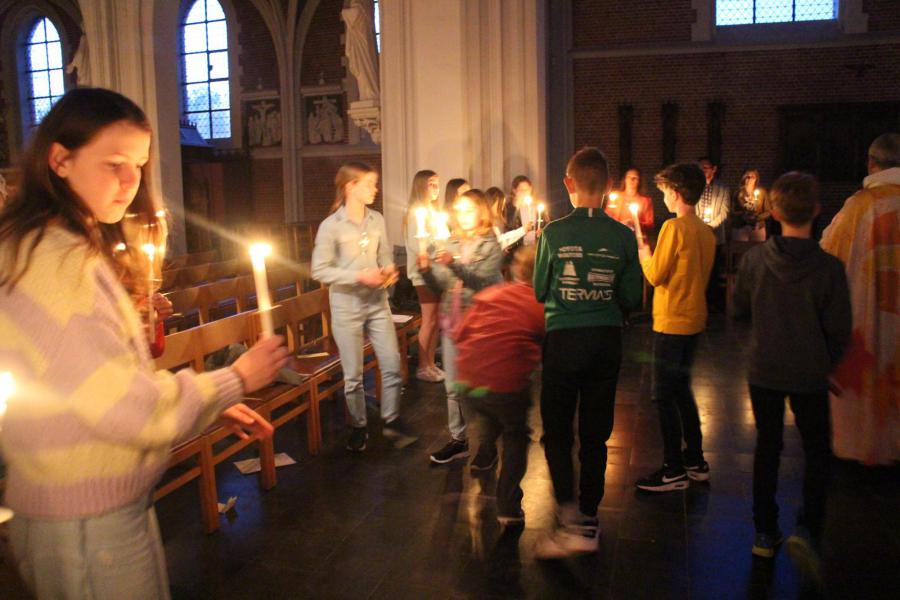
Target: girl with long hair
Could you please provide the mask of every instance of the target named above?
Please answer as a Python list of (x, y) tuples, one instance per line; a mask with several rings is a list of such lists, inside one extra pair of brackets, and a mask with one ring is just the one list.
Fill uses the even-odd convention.
[(455, 356), (454, 331), (477, 291), (502, 281), (501, 269), (502, 252), (493, 229), (493, 220), (486, 196), (480, 190), (472, 189), (461, 195), (452, 206), (451, 217), (452, 234), (445, 247), (437, 250), (433, 260), (427, 254), (419, 255), (418, 266), (424, 281), (436, 296), (440, 296), (440, 317), (442, 333), (442, 354), (444, 363), (450, 440), (444, 447), (430, 455), (431, 461), (440, 464), (468, 456), (466, 422), (455, 385)]
[(605, 211), (612, 218), (622, 223), (634, 228), (634, 218), (629, 207), (634, 204), (638, 204), (638, 220), (644, 234), (652, 234), (654, 226), (654, 212), (651, 198), (640, 193), (642, 178), (641, 170), (630, 166), (625, 172), (619, 187), (615, 192), (614, 202), (612, 193), (606, 202)]
[(416, 210), (423, 207), (426, 211), (426, 226), (431, 229), (432, 214), (439, 210), (440, 179), (433, 170), (421, 170), (415, 174), (411, 187), (407, 211), (404, 218), (405, 242), (407, 261), (407, 275), (416, 291), (421, 309), (422, 319), (418, 339), (419, 351), (416, 378), (428, 382), (439, 382), (444, 380), (444, 371), (436, 366), (435, 359), (438, 337), (438, 304), (439, 298), (430, 291), (417, 267), (417, 258), (419, 254), (419, 240), (417, 234)]
[(497, 187), (490, 187), (485, 192), (486, 197), (491, 210), (491, 214), (493, 222), (493, 229), (502, 250), (506, 251), (515, 244), (534, 228), (534, 222), (530, 221), (516, 228), (509, 230), (506, 229), (506, 218), (507, 198), (503, 191)]
[(744, 172), (739, 186), (732, 201), (731, 218), (731, 241), (766, 241), (766, 221), (771, 215), (769, 196), (766, 190), (760, 186), (760, 173), (755, 169), (749, 169)]
[(460, 195), (471, 189), (471, 185), (463, 178), (453, 178), (448, 181), (445, 189), (444, 200), (442, 207), (448, 207), (452, 206)]
[(271, 425), (239, 401), (246, 394), (271, 383), (289, 354), (277, 335), (257, 343), (230, 367), (204, 373), (155, 371), (141, 319), (129, 295), (147, 282), (154, 265), (141, 254), (141, 244), (164, 245), (165, 225), (156, 217), (162, 206), (148, 186), (152, 133), (147, 117), (132, 101), (108, 89), (78, 88), (64, 95), (41, 122), (22, 161), (22, 185), (0, 215), (0, 369), (14, 375), (17, 391), (10, 397), (0, 436), (9, 471), (5, 502), (16, 512), (10, 524), (10, 537), (22, 578), (38, 597), (81, 597), (89, 591), (95, 597), (169, 597), (165, 562), (152, 502), (152, 491), (167, 466), (172, 445), (204, 430), (218, 419), (244, 437), (243, 427), (257, 437), (272, 435)]
[(368, 437), (366, 407), (363, 380), (363, 356), (364, 335), (368, 336), (377, 356), (382, 379), (381, 414), (383, 421), (382, 434), (398, 447), (406, 447), (418, 439), (409, 433), (398, 415), (402, 381), (401, 361), (386, 288), (396, 281), (397, 274), (383, 216), (368, 207), (374, 202), (377, 191), (378, 174), (367, 164), (352, 162), (340, 167), (335, 178), (335, 199), (331, 213), (319, 226), (312, 255), (312, 273), (314, 278), (328, 286), (332, 324), (331, 330), (339, 351), (343, 370), (345, 399), (353, 423), (346, 448), (354, 453), (365, 450)]

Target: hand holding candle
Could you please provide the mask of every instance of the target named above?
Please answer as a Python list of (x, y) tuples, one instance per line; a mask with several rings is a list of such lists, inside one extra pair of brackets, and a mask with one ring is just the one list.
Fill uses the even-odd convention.
[(258, 310), (260, 316), (262, 331), (262, 338), (266, 339), (273, 336), (274, 330), (271, 312), (272, 307), (267, 280), (265, 258), (271, 253), (272, 249), (269, 244), (261, 243), (256, 243), (251, 245), (249, 250), (251, 258), (253, 272), (256, 291)]
[(644, 246), (644, 240), (638, 216), (639, 210), (639, 204), (635, 202), (630, 203), (628, 207), (633, 217), (636, 235), (639, 246)]
[(545, 204), (539, 203), (537, 206), (537, 233), (540, 234), (543, 222), (542, 215), (546, 209)]
[(438, 250), (444, 249), (444, 244), (450, 236), (450, 232), (448, 226), (449, 218), (448, 214), (442, 211), (437, 211), (432, 215), (432, 219), (434, 226), (434, 232), (433, 236)]

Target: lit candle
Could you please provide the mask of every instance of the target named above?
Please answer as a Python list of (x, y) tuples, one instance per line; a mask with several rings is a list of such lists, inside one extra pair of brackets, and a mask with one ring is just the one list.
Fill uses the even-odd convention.
[(532, 206), (533, 200), (530, 195), (524, 197), (523, 202), (525, 208), (522, 221), (527, 222), (534, 220), (532, 212)]
[(618, 193), (616, 192), (611, 192), (609, 195), (609, 201), (608, 208), (613, 209), (617, 208)]
[(258, 310), (260, 316), (262, 331), (262, 336), (264, 339), (274, 335), (274, 330), (271, 311), (272, 307), (267, 280), (265, 258), (271, 253), (272, 248), (269, 244), (261, 243), (256, 243), (251, 245), (249, 250), (251, 258), (253, 272), (257, 298)]
[(638, 217), (639, 210), (640, 208), (638, 203), (634, 202), (635, 203), (630, 203), (628, 207), (633, 216), (634, 223), (635, 227), (635, 231), (639, 245), (643, 245), (643, 236)]
[(16, 392), (16, 386), (14, 378), (11, 372), (7, 371), (0, 373), (0, 427), (2, 427), (2, 421), (7, 409), (7, 405), (8, 399)]
[(759, 198), (760, 192), (759, 194), (759, 189), (754, 189), (753, 193), (754, 199), (754, 206), (758, 211), (759, 209)]
[(543, 203), (539, 203), (537, 207), (537, 231), (540, 232), (542, 225), (542, 215), (545, 211), (545, 206)]
[(148, 260), (147, 285), (148, 315), (148, 327), (149, 339), (155, 339), (155, 317), (153, 305), (153, 281), (154, 259), (156, 252), (156, 247), (151, 243), (142, 245), (142, 249), (147, 256)]
[(116, 252), (120, 252), (125, 251), (127, 247), (125, 243), (124, 242), (120, 242), (114, 246), (114, 251)]
[(711, 223), (713, 213), (712, 206), (708, 206), (704, 208), (703, 215), (703, 221), (706, 223)]
[(449, 219), (448, 214), (442, 211), (433, 212), (432, 218), (434, 225), (434, 239), (438, 249), (444, 249), (444, 242), (450, 237), (450, 233), (448, 225)]
[(419, 206), (414, 210), (417, 228), (415, 236), (418, 242), (419, 255), (427, 253), (427, 242), (428, 234), (426, 228), (426, 220), (428, 212), (427, 208), (423, 206)]

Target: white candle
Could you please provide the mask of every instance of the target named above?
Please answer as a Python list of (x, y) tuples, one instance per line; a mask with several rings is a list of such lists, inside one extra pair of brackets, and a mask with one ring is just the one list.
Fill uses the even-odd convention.
[(417, 227), (415, 236), (418, 241), (419, 254), (425, 254), (427, 250), (427, 242), (428, 234), (426, 228), (426, 220), (428, 212), (427, 208), (423, 206), (419, 206), (415, 210), (416, 225)]
[(634, 223), (635, 227), (635, 231), (639, 244), (643, 244), (643, 236), (638, 217), (639, 209), (639, 204), (635, 202), (636, 203), (630, 203), (628, 207), (633, 216)]
[(271, 253), (272, 249), (269, 244), (261, 243), (256, 243), (251, 245), (249, 250), (251, 258), (253, 272), (257, 298), (258, 310), (260, 316), (262, 331), (262, 336), (264, 339), (274, 335), (274, 330), (271, 312), (272, 307), (267, 280), (265, 258)]
[(148, 311), (148, 323), (149, 339), (155, 340), (155, 317), (153, 305), (153, 279), (154, 259), (156, 251), (156, 247), (151, 243), (142, 245), (142, 249), (147, 256), (148, 260), (147, 287)]
[(537, 231), (541, 231), (542, 221), (542, 215), (545, 211), (545, 206), (543, 203), (539, 203), (537, 207)]
[(712, 217), (713, 211), (711, 206), (708, 206), (704, 209), (703, 214), (703, 221), (706, 223), (710, 223), (712, 219)]
[(533, 200), (531, 196), (525, 196), (523, 200), (524, 205), (525, 209), (523, 212), (523, 221), (530, 221), (534, 220), (532, 209), (532, 204)]
[(2, 420), (6, 412), (8, 399), (16, 392), (16, 386), (14, 378), (11, 372), (6, 371), (1, 373), (0, 374), (0, 426), (2, 426)]
[(433, 212), (432, 219), (434, 226), (434, 239), (439, 249), (443, 249), (444, 243), (450, 237), (450, 233), (448, 225), (449, 219), (448, 214), (442, 211)]
[(618, 193), (612, 191), (609, 195), (609, 205), (608, 203), (609, 208), (614, 209), (617, 207)]

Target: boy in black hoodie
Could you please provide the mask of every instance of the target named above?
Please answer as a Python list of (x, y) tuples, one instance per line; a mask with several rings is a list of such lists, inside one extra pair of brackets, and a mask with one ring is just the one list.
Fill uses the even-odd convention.
[(756, 533), (752, 554), (770, 559), (783, 538), (778, 526), (778, 508), (775, 498), (782, 441), (785, 397), (789, 397), (804, 448), (805, 464), (802, 511), (798, 516), (797, 528), (787, 543), (792, 555), (814, 556), (822, 528), (831, 456), (827, 377), (841, 355), (851, 333), (851, 312), (848, 286), (842, 262), (822, 250), (811, 236), (812, 221), (819, 211), (819, 187), (815, 178), (807, 174), (791, 172), (780, 177), (772, 187), (773, 216), (782, 226), (782, 235), (773, 237), (748, 252), (740, 265), (734, 297), (735, 317), (752, 320), (752, 335), (748, 369), (750, 395), (757, 431), (753, 478), (753, 508)]

